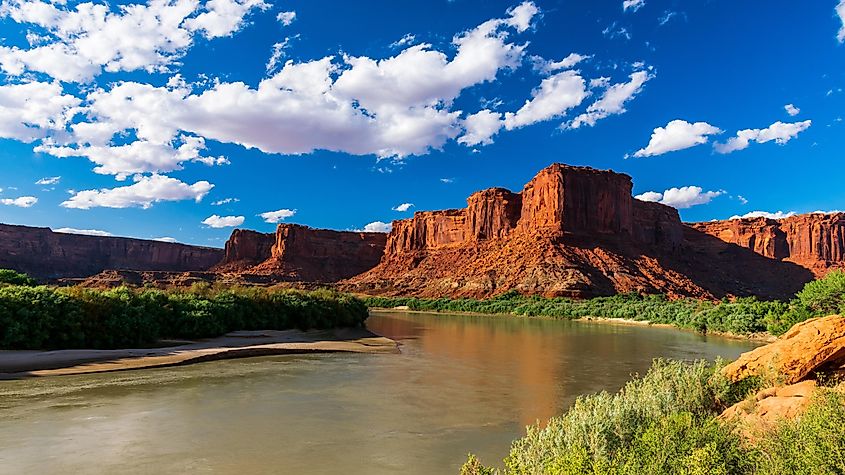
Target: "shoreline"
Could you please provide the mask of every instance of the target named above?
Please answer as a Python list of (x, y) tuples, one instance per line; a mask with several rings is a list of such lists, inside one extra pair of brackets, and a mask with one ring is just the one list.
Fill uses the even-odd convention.
[(489, 313), (458, 311), (441, 312), (435, 311), (413, 310), (403, 306), (392, 308), (380, 308), (374, 307), (368, 309), (372, 312), (395, 312), (429, 314), (450, 314), (468, 316), (491, 316), (546, 319), (551, 320), (562, 320), (585, 323), (593, 323), (628, 326), (646, 326), (671, 329), (693, 333), (705, 336), (716, 336), (730, 339), (748, 341), (764, 344), (776, 341), (777, 337), (768, 333), (760, 333), (745, 335), (724, 332), (712, 331), (704, 334), (691, 329), (678, 327), (672, 324), (662, 323), (656, 323), (644, 320), (636, 320), (620, 318), (600, 317), (582, 317), (574, 319), (560, 318), (540, 315), (536, 316), (531, 316), (508, 313)]
[(37, 350), (0, 350), (0, 380), (13, 380), (36, 377), (75, 375), (180, 366), (218, 360), (277, 355), (321, 353), (345, 353), (394, 354), (399, 352), (398, 343), (390, 338), (377, 335), (364, 329), (337, 329), (325, 331), (304, 331), (295, 330), (273, 331), (236, 331), (217, 338), (187, 342), (174, 346), (109, 350), (75, 349), (45, 351)]

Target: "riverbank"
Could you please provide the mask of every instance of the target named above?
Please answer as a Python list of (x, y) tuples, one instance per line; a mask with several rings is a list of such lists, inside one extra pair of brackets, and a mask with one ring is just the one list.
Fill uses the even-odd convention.
[(81, 349), (46, 351), (0, 351), (0, 379), (18, 379), (31, 377), (56, 376), (155, 368), (186, 365), (215, 360), (289, 354), (346, 352), (379, 354), (399, 352), (396, 341), (375, 334), (363, 329), (338, 329), (306, 332), (297, 330), (236, 331), (217, 338), (206, 339), (163, 347), (107, 350)]
[[(414, 310), (406, 306), (392, 307), (394, 308), (378, 307), (370, 307), (369, 312), (398, 312), (414, 314), (438, 314), (471, 316), (536, 318), (552, 320), (559, 320), (563, 318), (545, 315), (529, 315), (501, 312), (493, 313), (457, 311)], [(664, 328), (699, 334), (703, 332), (667, 323), (660, 323), (643, 320), (637, 320), (625, 318), (618, 318), (588, 316), (576, 318), (565, 318), (569, 321), (615, 325)], [(711, 330), (705, 334), (719, 337), (752, 342), (763, 344), (776, 341), (777, 337), (767, 332), (759, 332), (751, 334), (741, 334)]]

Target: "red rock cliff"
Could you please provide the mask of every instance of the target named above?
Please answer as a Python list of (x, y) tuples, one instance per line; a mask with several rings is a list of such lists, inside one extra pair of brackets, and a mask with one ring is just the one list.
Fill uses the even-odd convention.
[(823, 275), (830, 267), (842, 267), (845, 262), (845, 213), (824, 214), (820, 213), (793, 216), (779, 220), (763, 218), (750, 218), (689, 224), (692, 228), (717, 238), (710, 243), (719, 250), (730, 244), (734, 244), (749, 249), (762, 256), (772, 259), (792, 262), (811, 270), (818, 276)]
[(296, 224), (283, 224), (278, 226), (275, 235), (243, 230), (235, 230), (226, 246), (226, 259), (216, 270), (223, 271), (235, 271), (251, 274), (270, 275), (283, 281), (333, 282), (362, 273), (377, 265), (384, 253), (387, 235), (382, 233), (350, 232), (314, 229)]
[(222, 259), (224, 250), (218, 249), (147, 240), (116, 237), (105, 237), (55, 233), (48, 228), (41, 228), (0, 224), (0, 268), (10, 268), (41, 278), (87, 277), (108, 269), (123, 269), (169, 271), (194, 271), (207, 270)]

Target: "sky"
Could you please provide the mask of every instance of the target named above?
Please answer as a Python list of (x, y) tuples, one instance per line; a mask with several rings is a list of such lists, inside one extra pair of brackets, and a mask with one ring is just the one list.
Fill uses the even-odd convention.
[(543, 167), (556, 162), (613, 170), (632, 175), (636, 197), (677, 207), (686, 222), (758, 215), (781, 217), (794, 213), (845, 210), (845, 0), (739, 2), (728, 0), (554, 0), (514, 1), (467, 0), (345, 1), (303, 0), (152, 0), (146, 3), (0, 0), (0, 222), (50, 227), (55, 230), (167, 240), (220, 247), (235, 226), (271, 232), (278, 223), (298, 223), (319, 228), (387, 231), (392, 220), (412, 217), (414, 211), (463, 207), (470, 193), (497, 185), (517, 191)]

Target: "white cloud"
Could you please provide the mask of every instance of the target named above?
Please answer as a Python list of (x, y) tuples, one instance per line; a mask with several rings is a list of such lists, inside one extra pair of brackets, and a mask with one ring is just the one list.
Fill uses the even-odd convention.
[(528, 101), (515, 113), (506, 113), (504, 121), (505, 128), (509, 130), (522, 127), (561, 116), (568, 110), (581, 104), (588, 95), (585, 80), (574, 71), (564, 71), (544, 79), (539, 88), (532, 91), (532, 99)]
[(390, 48), (401, 48), (409, 45), (414, 43), (416, 39), (416, 36), (410, 33), (406, 34), (400, 39), (390, 44)]
[(68, 121), (70, 112), (82, 102), (73, 96), (64, 94), (61, 85), (57, 82), (39, 82), (35, 81), (19, 84), (5, 84), (0, 86), (0, 138), (7, 138), (14, 139), (28, 143), (44, 137), (51, 131), (62, 130)]
[(800, 113), (800, 109), (792, 104), (791, 103), (784, 106), (785, 111), (791, 116), (795, 116), (799, 114)]
[(297, 210), (284, 209), (280, 209), (282, 210), (264, 212), (259, 215), (266, 223), (277, 223), (295, 215)]
[(450, 184), (454, 182), (454, 178), (440, 178), (440, 180), (439, 181), (445, 184)]
[(758, 218), (777, 219), (775, 220), (782, 219), (792, 216), (796, 214), (794, 211), (786, 212), (779, 211), (775, 212), (758, 211), (754, 211), (741, 215), (735, 215), (730, 218), (731, 220), (736, 219)]
[(678, 13), (673, 11), (666, 11), (658, 20), (659, 25), (662, 26), (669, 22), (672, 18), (678, 15)]
[(403, 203), (401, 204), (396, 206), (392, 208), (392, 210), (400, 212), (407, 212), (410, 208), (414, 206), (412, 203)]
[(285, 50), (290, 46), (291, 38), (287, 36), (284, 41), (275, 43), (272, 47), (271, 55), (265, 67), (267, 74), (275, 73), (282, 59), (286, 55)]
[(722, 133), (722, 130), (705, 122), (690, 123), (683, 120), (673, 120), (664, 127), (658, 127), (654, 129), (649, 142), (645, 148), (641, 149), (634, 153), (634, 157), (647, 157), (690, 148), (702, 144), (707, 143), (710, 135)]
[(485, 109), (467, 117), (463, 122), (465, 132), (457, 141), (462, 144), (469, 146), (482, 145), (488, 145), (493, 143), (492, 137), (497, 134), (503, 125), (502, 120), (502, 114)]
[(279, 13), (276, 18), (282, 25), (287, 26), (291, 25), (296, 18), (296, 11), (285, 11)]
[(242, 225), (245, 220), (245, 216), (226, 216), (212, 215), (202, 221), (202, 223), (212, 228), (216, 228), (235, 227)]
[(392, 223), (385, 223), (380, 221), (377, 221), (366, 224), (363, 229), (364, 232), (374, 232), (387, 233), (391, 231), (392, 227)]
[(212, 0), (202, 3), (195, 0), (151, 0), (146, 4), (128, 4), (113, 8), (109, 4), (79, 3), (69, 5), (64, 2), (47, 2), (39, 0), (11, 0), (3, 3), (0, 18), (8, 18), (29, 28), (38, 28), (50, 37), (49, 42), (28, 48), (0, 46), (0, 66), (8, 75), (21, 76), (28, 72), (44, 73), (58, 80), (70, 82), (88, 82), (103, 70), (111, 72), (143, 69), (151, 72), (164, 70), (179, 59), (192, 44), (194, 32), (201, 32), (207, 38), (229, 36), (241, 27), (245, 16), (253, 9), (263, 9), (269, 7), (260, 0)]
[(238, 202), (241, 201), (237, 198), (225, 198), (211, 203), (212, 206), (220, 206), (226, 204)]
[(16, 198), (10, 198), (0, 199), (0, 205), (13, 206), (24, 208), (30, 208), (38, 202), (38, 198), (31, 196), (24, 196)]
[(718, 153), (726, 154), (747, 148), (751, 142), (764, 143), (771, 141), (775, 141), (779, 146), (785, 144), (797, 136), (801, 132), (807, 130), (812, 124), (811, 119), (806, 121), (793, 123), (785, 123), (778, 121), (764, 129), (747, 129), (738, 131), (736, 137), (730, 138), (726, 143), (718, 143), (713, 146)]
[(646, 82), (654, 77), (646, 71), (636, 71), (630, 75), (630, 81), (625, 83), (618, 83), (609, 87), (599, 99), (588, 107), (585, 113), (580, 115), (564, 126), (567, 128), (576, 129), (584, 125), (594, 126), (597, 121), (612, 115), (626, 113), (625, 104), (639, 93)]
[(836, 6), (835, 10), (839, 18), (842, 23), (842, 25), (839, 30), (837, 36), (838, 41), (841, 43), (845, 42), (845, 0), (841, 0), (839, 4)]
[(173, 178), (160, 175), (153, 175), (148, 177), (137, 177), (135, 183), (131, 185), (109, 189), (87, 190), (77, 192), (60, 206), (76, 209), (90, 209), (96, 207), (121, 208), (136, 207), (149, 208), (155, 203), (163, 201), (178, 201), (190, 199), (200, 202), (214, 186), (206, 181), (200, 181), (190, 185)]
[(47, 177), (40, 179), (34, 183), (37, 185), (55, 185), (59, 183), (61, 179), (61, 176), (57, 176), (53, 177)]
[(539, 56), (532, 56), (531, 59), (534, 69), (544, 74), (550, 74), (556, 71), (570, 69), (581, 62), (593, 57), (589, 55), (583, 55), (576, 53), (571, 53), (563, 59), (559, 61), (555, 61), (547, 60)]
[(109, 232), (101, 230), (93, 229), (80, 229), (65, 227), (63, 228), (53, 229), (53, 231), (57, 233), (70, 234), (74, 234), (94, 236), (107, 237), (113, 236), (113, 234)]
[(623, 0), (622, 6), (624, 11), (630, 10), (635, 12), (643, 6), (645, 5), (645, 0)]
[(713, 199), (726, 193), (725, 191), (704, 191), (701, 187), (695, 186), (686, 186), (678, 188), (670, 188), (661, 193), (651, 191), (635, 196), (636, 200), (658, 202), (679, 209), (685, 209), (690, 207), (709, 203)]
[(154, 241), (164, 242), (171, 243), (176, 243), (180, 242), (176, 239), (172, 237), (159, 237), (157, 238), (153, 238)]

